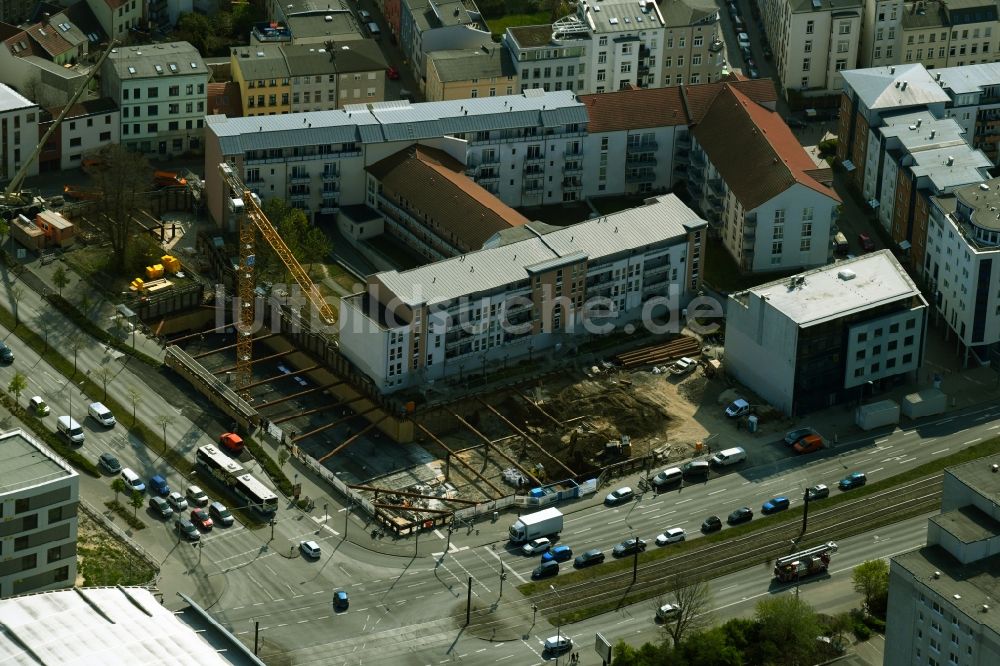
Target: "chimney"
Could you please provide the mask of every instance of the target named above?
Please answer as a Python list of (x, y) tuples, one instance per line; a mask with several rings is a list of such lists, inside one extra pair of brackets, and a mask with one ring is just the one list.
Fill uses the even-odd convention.
[(953, 166), (954, 162), (954, 157), (952, 156), (948, 156), (947, 161), (947, 166)]
[(920, 127), (922, 123), (922, 119), (917, 118), (916, 125), (918, 128)]
[(934, 139), (936, 134), (936, 130), (932, 130), (929, 137), (930, 139)]
[(907, 85), (907, 81), (903, 81), (900, 89), (905, 91), (908, 84)]

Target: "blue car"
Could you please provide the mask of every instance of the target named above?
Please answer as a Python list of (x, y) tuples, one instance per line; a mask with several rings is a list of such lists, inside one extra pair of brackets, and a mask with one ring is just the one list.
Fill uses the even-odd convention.
[(563, 545), (558, 545), (542, 555), (541, 560), (542, 563), (553, 561), (556, 562), (561, 562), (569, 560), (573, 557), (573, 551), (569, 546)]
[(349, 606), (349, 601), (348, 592), (341, 590), (339, 590), (334, 593), (333, 603), (336, 610), (346, 610)]
[(762, 513), (765, 515), (785, 510), (789, 508), (790, 502), (789, 498), (782, 496), (778, 496), (769, 500), (762, 505)]
[(866, 475), (862, 472), (854, 472), (840, 481), (838, 486), (842, 490), (848, 490), (866, 485)]

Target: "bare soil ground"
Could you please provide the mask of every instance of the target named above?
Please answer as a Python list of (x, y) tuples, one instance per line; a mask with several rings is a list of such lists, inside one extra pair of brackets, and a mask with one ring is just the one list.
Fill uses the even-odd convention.
[(129, 548), (114, 534), (81, 510), (78, 514), (78, 575), (75, 583), (77, 586), (142, 585), (148, 584), (154, 577), (156, 572), (152, 565)]

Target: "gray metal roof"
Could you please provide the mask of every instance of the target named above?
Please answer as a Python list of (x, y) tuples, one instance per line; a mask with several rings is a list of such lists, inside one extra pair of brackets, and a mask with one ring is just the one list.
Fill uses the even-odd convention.
[(938, 80), (942, 88), (956, 94), (972, 93), (981, 91), (983, 87), (997, 85), (1000, 81), (1000, 63), (992, 62), (988, 63), (938, 69), (933, 70), (933, 77)]
[(695, 25), (705, 25), (706, 19), (719, 13), (719, 5), (712, 0), (659, 0), (658, 5), (665, 24), (668, 28)]
[(196, 74), (208, 75), (209, 72), (198, 50), (189, 43), (183, 41), (167, 43), (125, 47), (113, 49), (107, 60), (115, 69), (120, 80), (143, 78), (164, 78)]
[(235, 55), (234, 61), (242, 73), (245, 80), (256, 80), (281, 79), (289, 77), (289, 68), (286, 62), (280, 46), (276, 44), (257, 44), (259, 45), (241, 46), (231, 48), (231, 57)]
[(963, 185), (981, 182), (989, 177), (988, 169), (994, 165), (984, 153), (965, 144), (961, 146), (953, 146), (922, 150), (911, 154), (916, 163), (909, 167), (915, 176), (929, 178), (939, 193)]
[(879, 128), (879, 132), (886, 137), (897, 137), (910, 152), (933, 147), (943, 147), (951, 145), (968, 145), (965, 135), (965, 130), (952, 118), (938, 119), (925, 109), (915, 112), (910, 112), (883, 116), (884, 126)]
[(864, 4), (862, 0), (826, 0), (820, 3), (819, 8), (814, 4), (814, 0), (790, 0), (789, 5), (792, 13), (835, 12), (839, 13), (847, 10), (854, 9), (861, 10)]
[(531, 93), (526, 94), (411, 104), (394, 101), (369, 104), (353, 104), (337, 110), (243, 118), (227, 118), (211, 117), (207, 127), (220, 138), (223, 154), (230, 155), (249, 150), (334, 143), (360, 140), (365, 143), (418, 140), (460, 133), (513, 128), (546, 127), (576, 123), (582, 126), (587, 122), (586, 108), (571, 91)]
[(487, 293), (529, 278), (528, 268), (571, 256), (588, 257), (591, 263), (603, 257), (674, 239), (686, 238), (688, 230), (704, 228), (708, 224), (672, 194), (647, 200), (644, 205), (604, 217), (594, 219), (498, 247), (492, 247), (419, 267), (402, 273), (390, 270), (373, 276), (403, 302), (413, 305), (447, 302), (463, 296)]
[(3, 83), (0, 83), (0, 112), (8, 111), (36, 106), (35, 103), (27, 99)]
[(845, 84), (853, 89), (867, 109), (883, 109), (912, 106), (949, 101), (950, 97), (945, 93), (921, 64), (907, 64), (872, 68), (841, 71)]
[(516, 76), (516, 72), (508, 50), (497, 44), (490, 44), (478, 49), (460, 49), (429, 52), (426, 57), (428, 64), (433, 63), (438, 74), (438, 78), (443, 82), (467, 81), (473, 79), (487, 80), (494, 77)]
[(603, 0), (598, 6), (595, 1), (594, 5), (600, 7), (600, 12), (586, 11), (586, 20), (592, 21), (594, 33), (636, 32), (664, 27), (664, 23), (658, 9), (653, 3), (647, 3), (643, 8), (637, 0)]

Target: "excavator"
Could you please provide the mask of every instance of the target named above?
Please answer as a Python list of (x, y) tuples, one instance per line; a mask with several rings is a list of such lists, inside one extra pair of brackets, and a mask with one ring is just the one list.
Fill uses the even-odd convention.
[(75, 105), (105, 61), (117, 44), (117, 40), (112, 40), (60, 113), (40, 140), (31, 154), (23, 163), (0, 195), (0, 209), (7, 215), (16, 214), (23, 208), (30, 207), (33, 203), (33, 197), (21, 189), (30, 167), (37, 159), (46, 144), (70, 110)]

